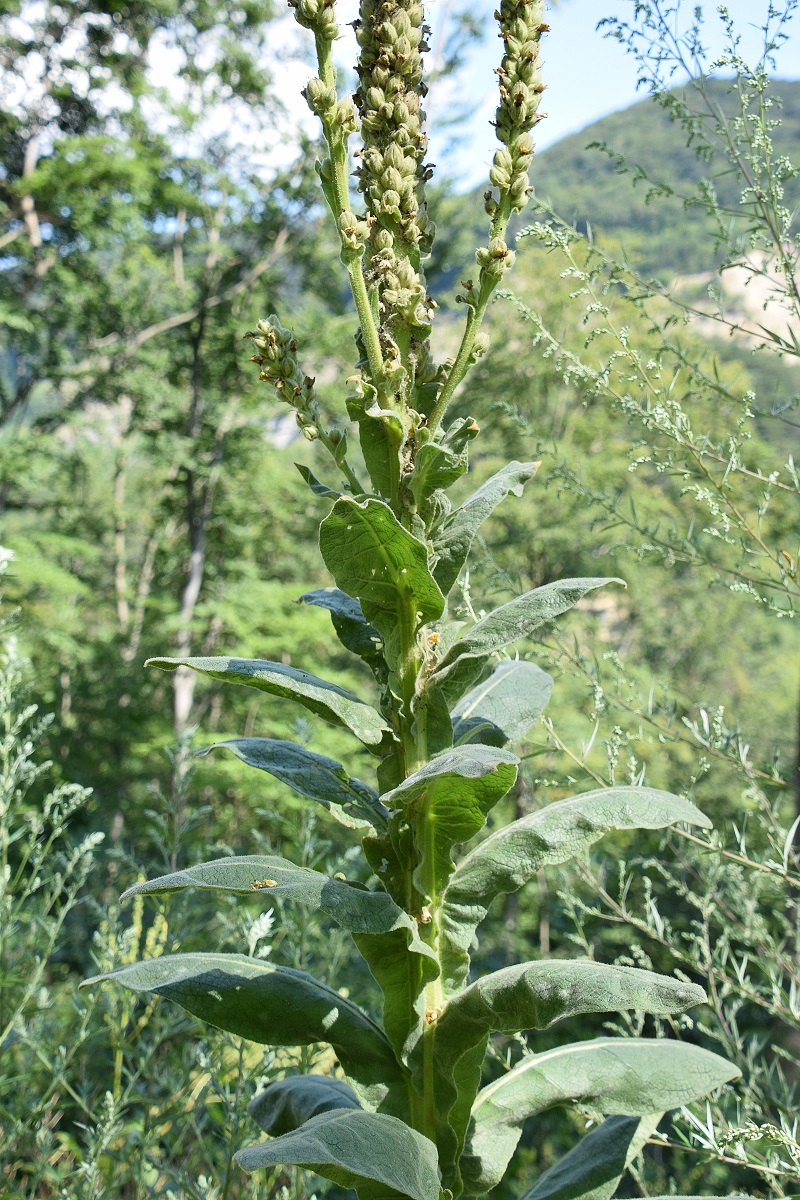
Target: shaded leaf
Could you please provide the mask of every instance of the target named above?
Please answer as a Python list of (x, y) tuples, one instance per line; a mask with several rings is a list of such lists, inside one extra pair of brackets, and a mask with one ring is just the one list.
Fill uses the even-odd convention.
[(362, 659), (380, 680), (384, 680), (386, 670), (382, 649), (382, 640), (378, 631), (365, 620), (359, 601), (336, 588), (322, 588), (307, 592), (299, 598), (299, 602), (324, 608), (329, 611), (336, 634), (343, 645)]
[(344, 1109), (361, 1109), (358, 1099), (353, 1090), (343, 1081), (326, 1075), (297, 1075), (272, 1082), (248, 1104), (248, 1113), (263, 1131), (275, 1137), (291, 1132), (322, 1112)]
[(395, 663), (399, 650), (399, 627), (410, 611), (414, 620), (424, 623), (442, 616), (445, 600), (429, 572), (425, 545), (403, 528), (389, 507), (381, 501), (372, 499), (362, 503), (341, 497), (320, 527), (320, 548), (326, 565), (340, 588), (359, 599), (365, 618), (377, 627), (385, 642), (390, 659)]
[(472, 541), (479, 527), (497, 505), (510, 493), (521, 495), (525, 482), (533, 476), (539, 464), (533, 463), (520, 463), (515, 461), (508, 464), (495, 474), (446, 520), (433, 542), (433, 575), (442, 592), (447, 595), (453, 586), (467, 558)]
[(739, 1069), (713, 1053), (679, 1041), (663, 1039), (616, 1038), (572, 1044), (523, 1059), (516, 1067), (480, 1092), (473, 1108), (473, 1122), (466, 1152), (462, 1161), (462, 1172), (468, 1195), (482, 1195), (502, 1179), (527, 1119), (557, 1105), (567, 1103), (591, 1104), (605, 1115), (639, 1116), (668, 1111), (708, 1094), (711, 1090), (739, 1076)]
[(611, 1200), (626, 1168), (640, 1152), (648, 1139), (655, 1130), (663, 1113), (641, 1118), (624, 1116), (610, 1117), (583, 1137), (571, 1151), (552, 1167), (543, 1173), (534, 1187), (524, 1194), (521, 1200)]
[(402, 1122), (390, 1116), (359, 1111), (331, 1111), (314, 1117), (297, 1130), (265, 1143), (248, 1147), (237, 1154), (236, 1159), (246, 1172), (282, 1165), (297, 1165), (321, 1175), (342, 1187), (361, 1189), (364, 1184), (379, 1184), (379, 1193), (370, 1188), (369, 1197), (408, 1197), (412, 1200), (439, 1200), (439, 1188), (436, 1149), (431, 1141)]
[(297, 792), (321, 804), (342, 823), (353, 828), (385, 828), (388, 814), (374, 790), (360, 780), (350, 777), (340, 763), (289, 741), (260, 738), (242, 738), (216, 743), (199, 752), (203, 755), (217, 749), (227, 749), (248, 765), (267, 772)]
[(613, 787), (590, 791), (572, 799), (553, 803), (496, 831), (458, 864), (445, 891), (442, 913), (443, 967), (447, 988), (456, 989), (465, 978), (469, 965), (468, 950), (475, 931), (485, 916), (494, 897), (518, 890), (544, 866), (563, 863), (581, 855), (609, 829), (657, 829), (681, 822), (709, 828), (709, 819), (688, 800), (651, 788)]
[(456, 702), (480, 676), (490, 655), (529, 635), (542, 625), (569, 610), (589, 592), (619, 580), (608, 578), (584, 578), (559, 580), (528, 592), (494, 610), (471, 627), (450, 648), (437, 667), (434, 677), (443, 689), (449, 703)]
[(385, 720), (376, 710), (345, 689), (309, 673), (285, 664), (266, 660), (250, 660), (223, 657), (201, 658), (159, 658), (150, 658), (145, 665), (152, 665), (164, 670), (176, 670), (180, 665), (225, 682), (243, 684), (276, 696), (293, 700), (330, 723), (348, 728), (365, 744), (376, 747), (386, 741), (388, 730)]
[[(500, 732), (505, 743), (517, 744), (538, 719), (547, 704), (553, 685), (552, 677), (532, 663), (520, 660), (500, 662), (495, 666), (491, 676), (463, 697), (453, 709), (453, 737), (456, 742), (464, 741), (466, 733), (470, 740), (483, 741), (479, 731), (481, 725)], [(477, 727), (469, 734), (468, 722), (478, 722)]]
[(326, 985), (301, 971), (236, 954), (193, 953), (170, 955), (128, 965), (86, 981), (83, 987), (110, 980), (137, 992), (153, 992), (171, 999), (194, 1015), (233, 1034), (264, 1045), (289, 1046), (330, 1043), (363, 1104), (403, 1114), (407, 1097), (405, 1077), (381, 1028), (367, 1013)]

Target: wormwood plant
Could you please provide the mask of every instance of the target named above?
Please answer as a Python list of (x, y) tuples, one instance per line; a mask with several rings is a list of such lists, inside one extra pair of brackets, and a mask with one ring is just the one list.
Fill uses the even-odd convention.
[[(491, 1034), (544, 1028), (568, 1016), (628, 1010), (672, 1015), (704, 1000), (703, 990), (686, 981), (591, 961), (525, 962), (469, 982), (470, 949), (477, 928), (496, 896), (516, 891), (544, 865), (568, 861), (611, 829), (662, 828), (678, 821), (708, 827), (706, 817), (685, 799), (643, 787), (612, 787), (550, 805), (459, 851), (482, 831), (491, 810), (515, 783), (518, 763), (510, 749), (544, 710), (553, 680), (535, 664), (497, 656), (610, 580), (562, 579), (519, 596), (470, 625), (446, 620), (447, 602), (481, 523), (509, 493), (519, 494), (536, 464), (510, 462), (456, 509), (446, 492), (467, 470), (468, 447), (479, 431), (473, 419), (447, 420), (448, 405), (470, 367), (487, 348), (480, 327), (487, 304), (514, 259), (505, 239), (508, 222), (527, 203), (531, 130), (538, 119), (543, 0), (502, 0), (498, 16), (504, 47), (496, 125), (499, 141), (486, 198), (490, 239), (476, 252), (477, 277), (462, 284), (467, 320), (456, 356), (438, 366), (429, 347), (433, 309), (422, 267), (434, 234), (425, 205), (424, 12), (417, 0), (361, 0), (356, 97), (339, 98), (331, 52), (338, 28), (332, 0), (290, 0), (299, 22), (314, 34), (319, 69), (305, 93), (321, 122), (329, 156), (318, 165), (322, 191), (336, 223), (359, 321), (359, 360), (347, 403), (349, 427), (326, 428), (314, 383), (299, 367), (295, 337), (272, 315), (249, 334), (262, 375), (290, 403), (307, 438), (322, 442), (344, 477), (341, 492), (306, 474), (311, 491), (334, 502), (320, 529), (320, 550), (337, 586), (308, 592), (303, 601), (329, 610), (338, 637), (373, 673), (380, 699), (375, 707), (335, 684), (283, 663), (229, 658), (152, 660), (166, 670), (184, 667), (288, 699), (350, 732), (374, 755), (377, 786), (349, 776), (341, 764), (287, 741), (246, 737), (222, 743), (247, 763), (276, 777), (359, 833), (372, 878), (366, 886), (258, 854), (209, 862), (135, 886), (130, 893), (165, 893), (190, 888), (278, 896), (312, 905), (350, 932), (383, 993), (383, 1016), (372, 1015), (309, 974), (254, 957), (209, 953), (171, 955), (122, 967), (106, 976), (136, 991), (156, 992), (231, 1033), (269, 1045), (330, 1044), (342, 1073), (291, 1076), (269, 1084), (249, 1105), (254, 1120), (270, 1137), (237, 1155), (245, 1171), (293, 1163), (357, 1191), (362, 1200), (441, 1200), (484, 1195), (501, 1181), (527, 1120), (557, 1104), (587, 1104), (608, 1117), (528, 1192), (529, 1199), (610, 1196), (664, 1113), (735, 1077), (737, 1069), (711, 1052), (668, 1039), (600, 1038), (527, 1055), (512, 1069), (481, 1088), (482, 1065)], [(348, 182), (350, 136), (360, 129), (357, 176), (364, 212), (353, 212)], [(355, 426), (364, 466), (352, 459), (349, 438)]]

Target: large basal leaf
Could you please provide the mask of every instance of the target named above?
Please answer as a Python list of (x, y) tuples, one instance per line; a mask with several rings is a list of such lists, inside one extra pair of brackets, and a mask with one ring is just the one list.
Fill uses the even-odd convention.
[(480, 684), (460, 700), (453, 710), (453, 741), (458, 743), (464, 740), (499, 744), (492, 739), (495, 731), (499, 731), (501, 738), (500, 744), (519, 742), (538, 719), (546, 706), (553, 686), (552, 677), (532, 663), (521, 660), (498, 662), (489, 678)]
[(462, 1173), (468, 1195), (482, 1195), (502, 1179), (519, 1140), (525, 1120), (564, 1102), (589, 1104), (607, 1115), (639, 1116), (664, 1112), (691, 1102), (739, 1076), (739, 1069), (715, 1054), (679, 1041), (617, 1038), (572, 1044), (523, 1059), (516, 1067), (480, 1092), (473, 1108), (473, 1122), (467, 1152), (462, 1159)]
[(529, 635), (542, 625), (569, 610), (588, 593), (610, 583), (623, 581), (610, 578), (581, 578), (556, 581), (531, 591), (494, 610), (471, 627), (449, 649), (440, 662), (434, 677), (443, 689), (449, 703), (454, 704), (476, 680), (481, 673), (490, 655)]
[(444, 598), (429, 571), (426, 546), (404, 528), (389, 507), (381, 501), (372, 499), (361, 503), (342, 497), (320, 527), (320, 547), (323, 558), (338, 586), (348, 594), (359, 599), (364, 615), (379, 631), (384, 639), (390, 659), (397, 660), (401, 622), (411, 613), (414, 624), (437, 620), (444, 611)]
[(225, 682), (243, 684), (279, 697), (293, 700), (330, 723), (348, 728), (367, 746), (376, 747), (386, 743), (389, 731), (384, 718), (373, 708), (345, 689), (309, 673), (279, 662), (220, 657), (202, 658), (159, 658), (150, 658), (145, 665), (152, 665), (164, 670), (176, 670), (180, 665)]
[(259, 738), (243, 738), (224, 741), (205, 748), (201, 755), (217, 749), (227, 749), (248, 765), (269, 773), (295, 791), (323, 805), (339, 821), (349, 827), (364, 829), (373, 827), (379, 830), (385, 829), (388, 815), (376, 792), (360, 780), (350, 777), (340, 763), (289, 741)]
[(508, 494), (521, 495), (525, 482), (532, 477), (537, 468), (538, 463), (520, 463), (515, 461), (506, 465), (477, 490), (466, 502), (449, 517), (436, 537), (433, 546), (433, 575), (442, 592), (447, 595), (453, 586), (467, 558), (474, 536), (482, 523)]
[(272, 1082), (248, 1104), (248, 1113), (263, 1131), (272, 1136), (276, 1137), (293, 1131), (315, 1116), (327, 1111), (360, 1109), (358, 1098), (351, 1088), (342, 1080), (324, 1075), (297, 1075)]
[(611, 1200), (627, 1167), (641, 1151), (647, 1140), (656, 1129), (662, 1114), (643, 1117), (611, 1116), (583, 1137), (569, 1153), (541, 1176), (534, 1187), (525, 1193), (521, 1200)]
[(323, 608), (329, 611), (336, 634), (343, 645), (362, 659), (382, 682), (385, 672), (382, 639), (377, 629), (365, 620), (359, 601), (336, 588), (320, 588), (305, 593), (298, 599), (303, 603)]
[(244, 1170), (253, 1171), (283, 1165), (296, 1165), (316, 1173), (344, 1188), (353, 1188), (375, 1200), (380, 1196), (390, 1200), (405, 1196), (413, 1200), (439, 1200), (440, 1189), (436, 1150), (432, 1142), (401, 1121), (386, 1115), (356, 1111), (330, 1111), (313, 1118), (298, 1129), (268, 1142), (248, 1147), (235, 1156)]
[(364, 1106), (404, 1114), (407, 1095), (406, 1079), (382, 1030), (368, 1014), (328, 986), (300, 971), (235, 954), (193, 953), (166, 956), (125, 966), (88, 980), (83, 987), (111, 979), (136, 992), (152, 992), (172, 1000), (190, 1012), (213, 1025), (251, 1041), (265, 1045), (290, 1046), (330, 1043)]
[(426, 831), (425, 843), (417, 847), (419, 860), (414, 881), (429, 903), (435, 903), (453, 868), (451, 850), (455, 845), (472, 837), (483, 827), (488, 812), (515, 783), (518, 761), (514, 755), (502, 749), (475, 745), (455, 748), (431, 760), (381, 799), (389, 809), (398, 809), (404, 817), (412, 808), (420, 817), (421, 825)]
[(466, 976), (469, 965), (468, 951), (473, 935), (495, 897), (517, 891), (544, 866), (561, 864), (581, 855), (609, 829), (657, 829), (681, 822), (708, 828), (711, 823), (689, 800), (651, 788), (613, 787), (591, 791), (577, 797), (550, 805), (496, 831), (457, 865), (445, 892), (442, 912), (443, 966), (447, 989), (456, 990)]
[(675, 1014), (705, 1000), (705, 993), (697, 986), (646, 971), (597, 963), (590, 960), (548, 960), (516, 965), (481, 978), (449, 1001), (436, 1025), (434, 1035), (434, 1056), (437, 1063), (437, 1112), (443, 1120), (439, 1143), (450, 1151), (442, 1160), (454, 1157), (453, 1150), (463, 1141), (465, 1110), (472, 1104), (480, 1082), (479, 1074), (469, 1073), (468, 1084), (475, 1090), (466, 1097), (458, 1083), (457, 1066), (462, 1058), (485, 1044), (490, 1033), (512, 1034), (527, 1029), (542, 1029), (563, 1018), (589, 1013), (614, 1012), (635, 1009), (656, 1014)]

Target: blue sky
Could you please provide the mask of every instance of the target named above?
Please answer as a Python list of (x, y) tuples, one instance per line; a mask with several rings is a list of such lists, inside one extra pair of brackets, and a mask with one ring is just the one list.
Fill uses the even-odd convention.
[[(633, 9), (632, 0), (563, 0), (546, 15), (552, 30), (544, 42), (543, 74), (548, 86), (543, 105), (549, 116), (536, 130), (540, 149), (616, 110), (623, 109), (647, 93), (636, 89), (637, 69), (635, 61), (619, 42), (606, 38), (596, 31), (597, 22), (604, 16), (628, 17)], [(491, 8), (487, 8), (488, 38), (473, 54), (469, 74), (473, 114), (466, 125), (462, 144), (448, 161), (448, 167), (465, 186), (475, 186), (485, 178), (494, 148), (492, 130), (488, 124), (494, 109), (494, 68), (500, 47), (490, 23)], [(728, 0), (727, 7), (742, 35), (745, 57), (757, 58), (764, 38), (759, 28), (769, 0)], [(800, 78), (800, 12), (789, 25), (793, 36), (778, 56), (777, 75), (783, 78)], [(712, 57), (722, 50), (723, 43), (716, 3), (703, 3), (705, 26)], [(684, 3), (685, 11), (690, 12), (695, 3)], [(435, 24), (435, 4), (431, 10)]]

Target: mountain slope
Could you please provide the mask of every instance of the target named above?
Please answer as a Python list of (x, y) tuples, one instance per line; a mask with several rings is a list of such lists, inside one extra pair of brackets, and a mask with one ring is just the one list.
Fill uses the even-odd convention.
[[(609, 116), (564, 139), (535, 157), (532, 174), (538, 198), (551, 204), (562, 217), (585, 227), (587, 222), (620, 241), (644, 271), (665, 275), (703, 271), (713, 266), (713, 236), (707, 216), (696, 208), (685, 208), (681, 197), (691, 194), (700, 178), (713, 179), (721, 202), (733, 208), (738, 207), (740, 182), (731, 172), (722, 152), (707, 163), (685, 144), (685, 134), (651, 98)], [(776, 155), (787, 155), (800, 164), (800, 81), (775, 81), (772, 93), (782, 99), (782, 109), (773, 115), (782, 122), (773, 132)], [(632, 167), (641, 166), (648, 177), (671, 187), (675, 192), (647, 203), (648, 184), (642, 181), (634, 186), (631, 174), (619, 174), (613, 159), (589, 144), (604, 143)], [(729, 80), (710, 80), (707, 85), (710, 98), (728, 112), (732, 106)], [(786, 207), (793, 208), (800, 204), (800, 181), (796, 178), (787, 185)], [(695, 95), (691, 104), (696, 108), (701, 103)]]

